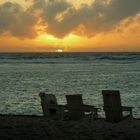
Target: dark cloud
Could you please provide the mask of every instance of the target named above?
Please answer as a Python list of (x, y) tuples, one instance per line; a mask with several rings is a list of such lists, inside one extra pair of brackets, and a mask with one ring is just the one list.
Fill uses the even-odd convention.
[(36, 36), (36, 33), (34, 27), (37, 21), (37, 18), (33, 15), (27, 11), (24, 11), (22, 7), (18, 4), (9, 2), (3, 3), (5, 4), (0, 5), (0, 33), (8, 32), (12, 34), (13, 36), (21, 38), (28, 37), (28, 38), (32, 38)]
[(34, 27), (38, 22), (40, 19), (47, 27), (44, 31), (48, 33), (61, 38), (67, 35), (72, 32), (75, 32), (81, 25), (84, 30), (84, 34), (88, 36), (91, 36), (97, 33), (110, 31), (111, 30), (115, 28), (122, 20), (135, 15), (140, 12), (140, 0), (110, 0), (110, 3), (105, 3), (105, 0), (96, 0), (90, 5), (83, 4), (80, 8), (76, 9), (72, 4), (65, 0), (33, 0), (31, 6), (24, 11), (22, 7), (20, 5), (13, 3), (8, 2), (1, 5), (0, 6), (0, 33), (6, 32), (10, 32), (13, 35), (19, 37), (33, 37), (37, 34)]
[[(72, 6), (62, 0), (58, 1), (54, 1), (53, 3), (50, 2), (45, 9), (43, 13), (43, 17), (44, 21), (48, 24), (47, 32), (54, 35), (58, 37), (63, 37), (76, 29), (79, 25), (83, 26), (87, 35), (93, 35), (100, 32), (105, 32), (112, 29), (113, 28), (122, 20), (126, 18), (134, 15), (138, 13), (140, 9), (140, 0), (111, 0), (109, 5), (102, 0), (95, 0), (95, 2), (91, 5), (82, 5), (80, 9), (76, 9)], [(68, 13), (64, 14), (63, 18), (60, 22), (55, 18), (58, 13), (62, 12), (68, 9)], [(61, 12), (57, 6), (62, 5), (63, 8)], [(56, 9), (58, 8), (58, 12), (57, 9), (54, 13), (54, 10), (47, 10), (50, 9)]]

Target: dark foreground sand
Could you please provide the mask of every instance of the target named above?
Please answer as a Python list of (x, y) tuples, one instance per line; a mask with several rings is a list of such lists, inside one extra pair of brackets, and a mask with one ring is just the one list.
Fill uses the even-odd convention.
[(0, 140), (140, 140), (140, 120), (136, 119), (131, 120), (129, 119), (123, 121), (118, 123), (113, 124), (111, 123), (105, 122), (104, 119), (94, 120), (95, 121), (90, 121), (86, 119), (78, 121), (70, 121), (46, 120), (42, 117), (32, 116), (16, 116), (4, 115), (0, 115)]

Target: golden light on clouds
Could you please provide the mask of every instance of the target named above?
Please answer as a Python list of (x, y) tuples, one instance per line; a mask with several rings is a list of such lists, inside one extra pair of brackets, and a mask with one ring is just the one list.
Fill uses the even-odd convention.
[(61, 22), (66, 14), (68, 13), (69, 9), (68, 9), (60, 13), (58, 13), (55, 17), (55, 19), (59, 22)]
[(44, 46), (46, 45), (47, 47), (47, 45), (50, 46), (54, 46), (55, 49), (53, 50), (55, 51), (59, 49), (62, 49), (63, 51), (67, 51), (68, 46), (75, 46), (75, 44), (79, 45), (78, 44), (81, 38), (79, 36), (71, 34), (61, 39), (59, 38), (54, 37), (53, 35), (46, 34), (42, 34), (40, 35), (35, 39), (36, 43), (37, 44), (39, 45), (40, 44)]
[(75, 5), (73, 6), (76, 8), (80, 8), (81, 4), (85, 4), (90, 5), (96, 0), (66, 0), (69, 2)]
[(56, 0), (29, 0), (31, 1), (21, 0), (18, 1), (14, 0), (1, 0), (0, 3), (0, 51), (12, 51), (47, 52), (55, 52), (84, 51), (88, 52), (89, 51), (140, 51), (140, 27), (139, 29), (140, 21), (140, 1), (136, 0), (132, 2), (128, 0), (124, 1), (120, 0), (106, 0), (102, 1), (96, 0)]

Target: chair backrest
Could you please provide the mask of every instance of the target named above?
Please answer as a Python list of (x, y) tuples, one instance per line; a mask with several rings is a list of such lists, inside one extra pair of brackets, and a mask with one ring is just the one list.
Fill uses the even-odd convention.
[(74, 95), (66, 95), (67, 105), (69, 117), (73, 120), (77, 120), (82, 119), (85, 115), (85, 113), (83, 109), (83, 104), (82, 95), (80, 94), (76, 94)]
[(57, 110), (56, 109), (52, 109), (48, 108), (52, 106), (50, 105), (57, 105), (57, 100), (54, 94), (52, 94), (40, 93), (39, 95), (41, 99), (41, 104), (44, 116), (48, 116), (48, 117), (52, 115), (53, 114), (55, 114)]
[(108, 121), (113, 122), (117, 122), (121, 120), (122, 118), (122, 110), (121, 101), (120, 94), (119, 90), (103, 90), (102, 92), (104, 105), (104, 109), (107, 122)]

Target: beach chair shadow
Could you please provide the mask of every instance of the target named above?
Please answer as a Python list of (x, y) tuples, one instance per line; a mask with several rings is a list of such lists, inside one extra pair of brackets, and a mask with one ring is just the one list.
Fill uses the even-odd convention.
[(95, 106), (87, 105), (83, 104), (83, 102), (82, 95), (80, 94), (76, 94), (74, 95), (66, 95), (67, 104), (68, 114), (69, 118), (73, 120), (78, 120), (82, 119), (87, 116), (89, 116), (89, 117), (91, 120), (98, 117), (97, 110), (99, 109), (94, 107)]
[(65, 109), (65, 105), (59, 105), (57, 102), (57, 100), (54, 94), (52, 94), (40, 93), (39, 95), (41, 99), (41, 104), (43, 113), (45, 118), (48, 119), (62, 119), (63, 121), (64, 117)]
[[(102, 92), (104, 105), (104, 109), (105, 113), (106, 121), (113, 122), (118, 122), (125, 119), (129, 117), (132, 118), (133, 118), (132, 113), (132, 111), (133, 107), (123, 106), (121, 105), (121, 101), (120, 94), (119, 90), (103, 90)], [(122, 113), (125, 111), (128, 113), (127, 115)]]

